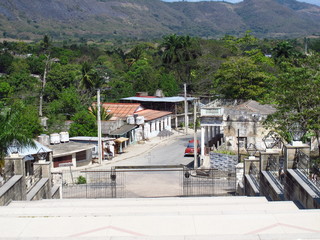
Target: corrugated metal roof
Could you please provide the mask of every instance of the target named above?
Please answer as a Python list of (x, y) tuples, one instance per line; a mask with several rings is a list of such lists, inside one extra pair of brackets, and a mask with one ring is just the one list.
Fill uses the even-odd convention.
[[(79, 136), (75, 137), (70, 137), (69, 140), (72, 141), (83, 141), (94, 142), (98, 142), (98, 137), (90, 137), (82, 136)], [(107, 141), (114, 140), (114, 138), (110, 138), (102, 137), (101, 140), (103, 141)]]
[(133, 129), (137, 128), (137, 125), (131, 125), (127, 124), (129, 125), (125, 125), (121, 127), (110, 133), (110, 135), (120, 136), (132, 130)]
[[(121, 100), (131, 101), (144, 102), (171, 102), (173, 103), (178, 102), (182, 102), (184, 101), (184, 97), (181, 97), (178, 96), (174, 97), (168, 97), (158, 98), (140, 97), (132, 97), (122, 98)], [(192, 101), (196, 98), (190, 97), (188, 97), (187, 99), (188, 101)]]
[(143, 116), (145, 120), (146, 121), (150, 121), (156, 119), (172, 114), (172, 112), (165, 111), (161, 111), (155, 110), (146, 109), (138, 112), (136, 112), (139, 116)]
[[(33, 155), (38, 153), (39, 151), (42, 152), (51, 152), (53, 151), (49, 148), (34, 140), (33, 140), (35, 144), (35, 147), (23, 147), (18, 150), (18, 154), (21, 156)], [(10, 155), (12, 153), (13, 149), (9, 148), (8, 149), (8, 155)]]

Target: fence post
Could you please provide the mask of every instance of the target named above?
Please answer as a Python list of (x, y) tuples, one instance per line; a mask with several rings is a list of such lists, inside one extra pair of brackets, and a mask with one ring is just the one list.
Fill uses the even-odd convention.
[(110, 197), (115, 198), (117, 197), (116, 194), (116, 171), (115, 167), (112, 167), (111, 170), (111, 176), (110, 174), (111, 182), (111, 192), (112, 196)]
[(14, 175), (22, 175), (21, 183), (21, 187), (20, 192), (16, 192), (16, 194), (13, 200), (26, 200), (26, 190), (25, 171), (25, 163), (23, 157), (18, 154), (11, 154), (11, 156), (5, 158), (5, 166), (13, 162), (14, 166)]

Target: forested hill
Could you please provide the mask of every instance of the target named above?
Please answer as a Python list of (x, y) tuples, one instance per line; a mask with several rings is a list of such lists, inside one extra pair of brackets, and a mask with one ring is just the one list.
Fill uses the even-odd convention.
[(228, 34), (236, 35), (247, 30), (252, 30), (257, 37), (294, 37), (315, 34), (320, 34), (320, 7), (313, 5), (292, 0), (246, 0), (237, 4), (222, 2), (182, 2), (170, 3), (156, 0), (35, 0), (0, 0), (0, 33), (5, 37), (28, 39), (42, 38), (45, 33), (56, 39), (78, 38), (89, 39), (117, 39), (130, 38), (145, 39), (157, 37), (172, 33), (187, 34), (194, 36), (211, 37), (218, 37)]

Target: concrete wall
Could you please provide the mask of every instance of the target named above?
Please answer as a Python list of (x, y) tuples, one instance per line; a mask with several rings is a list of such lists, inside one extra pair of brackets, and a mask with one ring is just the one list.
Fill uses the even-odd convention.
[(250, 175), (246, 174), (244, 176), (244, 187), (245, 195), (248, 196), (258, 196), (260, 195), (259, 190), (254, 183), (251, 178)]
[(56, 186), (52, 187), (51, 192), (51, 199), (59, 199), (61, 198), (60, 191), (60, 185), (54, 185)]
[(278, 201), (285, 200), (284, 197), (283, 191), (276, 185), (272, 179), (272, 178), (266, 171), (262, 171), (260, 175), (260, 194), (267, 197), (267, 199), (275, 201)]
[(51, 192), (50, 183), (48, 178), (42, 178), (28, 193), (27, 195), (27, 199), (28, 201), (46, 199), (50, 199), (51, 197)]
[(170, 131), (172, 130), (171, 123), (171, 115), (150, 121), (144, 123), (143, 127), (141, 126), (138, 127), (140, 128), (135, 129), (135, 134), (137, 142), (138, 141), (145, 139), (148, 139), (153, 138), (158, 136), (159, 132), (163, 131), (161, 130), (166, 130)]
[(320, 196), (316, 196), (318, 195), (299, 177), (294, 170), (290, 169), (288, 169), (285, 179), (285, 198), (288, 200), (297, 201), (301, 204), (302, 204), (304, 208), (311, 209), (320, 209)]
[[(262, 123), (265, 117), (263, 116), (259, 118), (255, 116), (249, 115), (244, 113), (239, 115), (237, 114), (224, 116), (224, 120), (225, 125), (223, 128), (223, 132), (225, 139), (227, 150), (234, 151), (236, 152), (238, 149), (238, 144), (237, 146), (238, 140), (237, 141), (238, 134), (238, 130), (240, 130), (240, 137), (246, 137), (248, 144), (252, 143), (256, 145), (257, 149), (264, 150), (265, 146), (262, 140), (263, 138), (269, 131), (265, 129)], [(240, 151), (245, 153), (245, 146), (241, 146)]]
[[(86, 159), (84, 160), (80, 160), (76, 161), (75, 159), (76, 164), (76, 166), (74, 163), (74, 166), (80, 167), (89, 165), (92, 161), (92, 150), (90, 149), (88, 150), (86, 150)], [(73, 156), (74, 154), (73, 159), (77, 158), (76, 157), (75, 158), (76, 154), (77, 153), (73, 154)]]
[(0, 206), (3, 206), (8, 204), (13, 200), (24, 200), (26, 199), (26, 195), (25, 191), (26, 191), (25, 183), (23, 180), (23, 176), (21, 175), (15, 175), (4, 184), (0, 189)]

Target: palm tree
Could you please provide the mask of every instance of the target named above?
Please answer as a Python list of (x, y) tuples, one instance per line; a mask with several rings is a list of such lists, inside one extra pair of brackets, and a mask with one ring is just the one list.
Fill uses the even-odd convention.
[(178, 78), (181, 82), (185, 82), (190, 83), (191, 71), (194, 66), (194, 60), (200, 55), (200, 51), (198, 45), (195, 40), (189, 37), (191, 36), (178, 36), (174, 34), (164, 37), (163, 41), (160, 47), (163, 50), (162, 59), (163, 64), (168, 68), (170, 68), (176, 72)]
[(90, 90), (94, 87), (97, 76), (96, 72), (93, 68), (92, 65), (87, 62), (85, 62), (82, 64), (81, 73), (82, 73), (80, 83), (80, 87), (86, 90)]
[(164, 64), (168, 64), (169, 65), (171, 64), (180, 62), (182, 57), (181, 54), (181, 50), (183, 46), (182, 40), (183, 42), (183, 37), (179, 36), (175, 35), (177, 34), (173, 34), (164, 37), (164, 40), (160, 47), (163, 48), (162, 60)]
[(8, 153), (9, 147), (13, 145), (13, 144), (17, 145), (18, 149), (23, 147), (28, 146), (34, 147), (35, 145), (32, 139), (30, 138), (25, 135), (23, 130), (18, 127), (17, 128), (20, 118), (21, 118), (19, 110), (15, 108), (0, 113), (0, 130), (1, 128), (0, 135), (0, 168), (1, 170), (4, 166), (4, 159), (5, 157)]
[[(111, 119), (112, 115), (113, 114), (108, 113), (108, 110), (103, 107), (102, 106), (100, 111), (101, 119), (101, 120), (106, 121)], [(89, 112), (97, 119), (98, 110), (97, 106), (92, 106), (89, 108)]]

